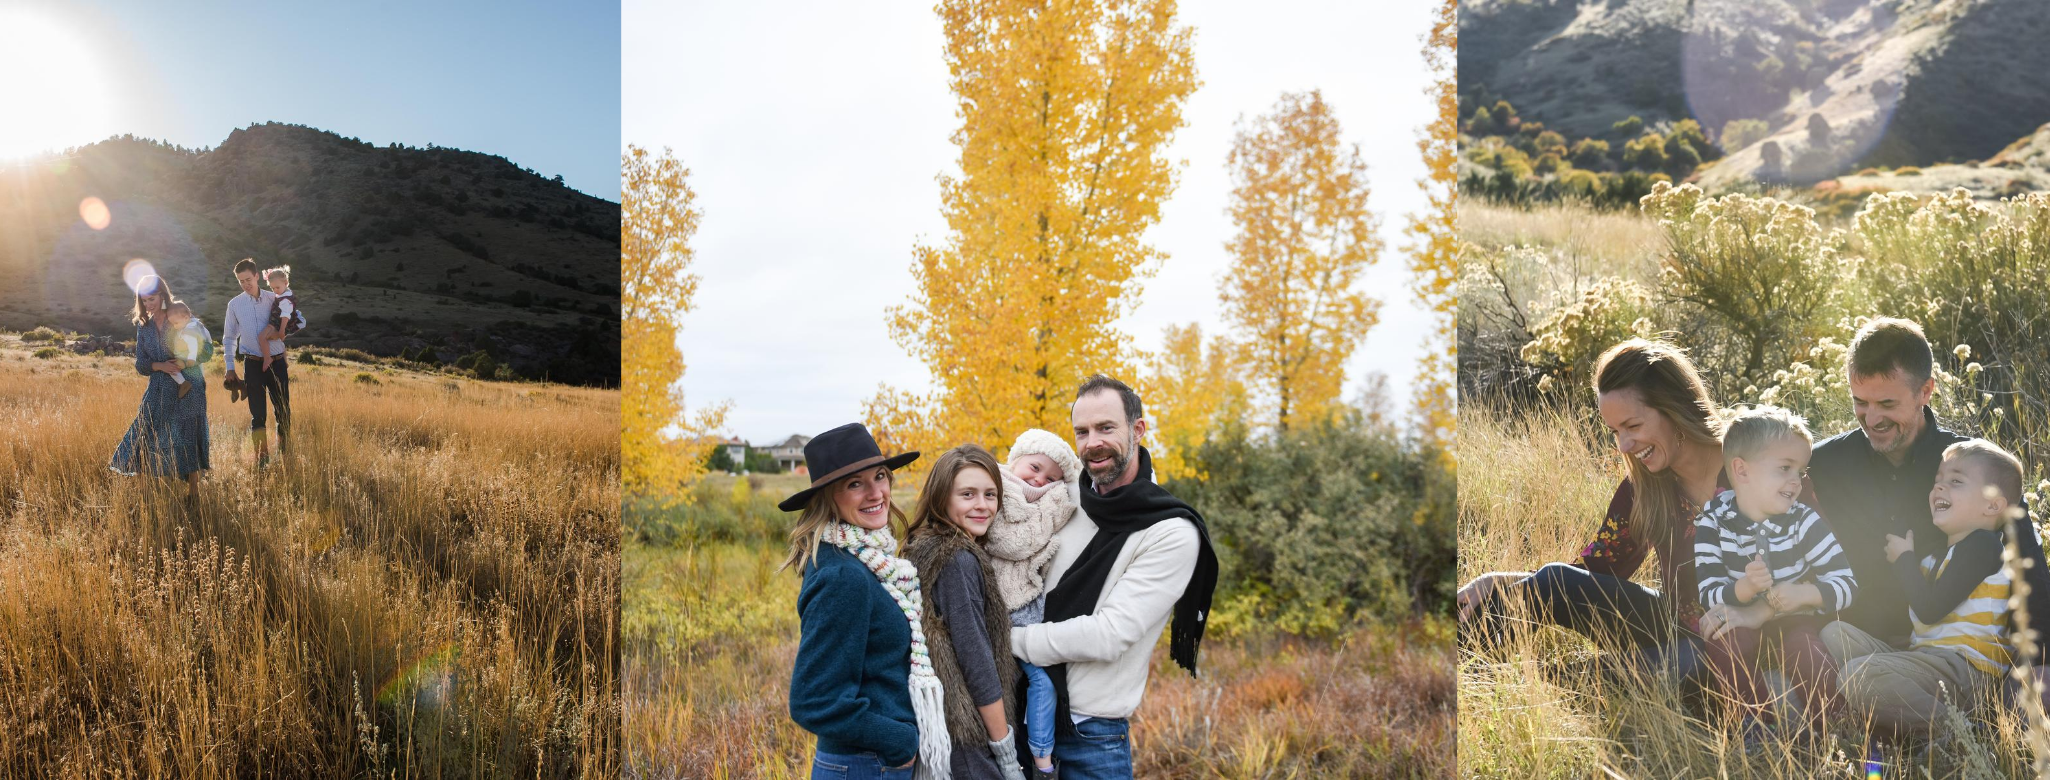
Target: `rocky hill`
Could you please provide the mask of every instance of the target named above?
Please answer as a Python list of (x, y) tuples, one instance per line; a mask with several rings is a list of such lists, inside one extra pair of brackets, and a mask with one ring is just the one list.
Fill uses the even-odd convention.
[[(289, 263), (310, 326), (292, 342), (451, 363), (482, 350), (522, 376), (580, 384), (617, 385), (619, 204), (582, 194), (498, 156), (439, 147), (376, 146), (305, 126), (267, 123), (233, 131), (216, 149), (195, 151), (126, 136), (0, 170), (0, 279), (0, 328), (23, 329), (38, 325), (128, 338), (131, 297), (121, 280), (124, 264), (146, 259), (217, 335), (226, 303), (238, 290), (229, 269), (235, 260), (250, 256), (265, 266)], [(89, 197), (107, 204), (108, 222), (98, 230), (83, 218), (80, 204)]]
[(1611, 125), (1634, 114), (1649, 124), (1693, 118), (1714, 135), (1734, 120), (1761, 120), (1768, 130), (1700, 173), (1710, 186), (1754, 178), (1818, 179), (1868, 166), (1904, 166), (1986, 159), (2050, 119), (2050, 45), (2050, 4), (2035, 0), (1474, 0), (1461, 7), (1459, 73), (1462, 101), (1510, 100), (1523, 116), (1572, 138), (1595, 137), (1622, 143)]

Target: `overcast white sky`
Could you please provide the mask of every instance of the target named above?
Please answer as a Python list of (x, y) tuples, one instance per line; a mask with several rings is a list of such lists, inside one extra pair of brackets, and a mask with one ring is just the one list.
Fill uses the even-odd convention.
[[(922, 392), (931, 386), (931, 372), (888, 338), (885, 308), (908, 299), (913, 246), (945, 239), (936, 175), (955, 170), (954, 99), (947, 87), (940, 25), (927, 2), (668, 3), (627, 0), (622, 17), (622, 143), (672, 150), (688, 168), (704, 217), (694, 240), (694, 270), (703, 280), (679, 340), (688, 368), (683, 384), (688, 409), (730, 399), (727, 431), (759, 445), (855, 420), (880, 383)], [(1230, 260), (1223, 247), (1234, 229), (1225, 211), (1231, 182), (1224, 165), (1237, 117), (1266, 113), (1283, 92), (1320, 89), (1366, 160), (1387, 249), (1363, 286), (1382, 301), (1381, 321), (1348, 366), (1346, 396), (1354, 397), (1370, 372), (1387, 373), (1396, 404), (1406, 403), (1428, 321), (1407, 287), (1405, 217), (1425, 203), (1414, 182), (1425, 173), (1414, 142), (1433, 113), (1420, 51), (1432, 4), (1398, 0), (1332, 2), (1191, 0), (1180, 5), (1180, 21), (1195, 28), (1195, 63), (1202, 85), (1190, 99), (1169, 155), (1185, 162), (1180, 183), (1146, 240), (1170, 255), (1120, 328), (1143, 349), (1158, 349), (1164, 325), (1198, 321), (1207, 335), (1223, 329), (1216, 291)]]

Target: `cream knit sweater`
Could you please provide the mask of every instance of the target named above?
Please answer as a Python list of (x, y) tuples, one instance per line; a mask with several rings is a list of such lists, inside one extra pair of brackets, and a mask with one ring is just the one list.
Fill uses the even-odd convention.
[[(1144, 693), (1152, 653), (1195, 569), (1200, 541), (1194, 526), (1182, 518), (1158, 523), (1129, 537), (1112, 567), (1092, 613), (1064, 621), (1012, 628), (1012, 650), (1018, 658), (1039, 666), (1066, 663), (1071, 714), (1077, 717), (1127, 718), (1138, 708)], [(1070, 483), (1078, 507), (1070, 522), (1055, 535), (1060, 546), (1045, 581), (1048, 589), (1054, 588), (1097, 531), (1096, 523), (1079, 506), (1079, 485)]]

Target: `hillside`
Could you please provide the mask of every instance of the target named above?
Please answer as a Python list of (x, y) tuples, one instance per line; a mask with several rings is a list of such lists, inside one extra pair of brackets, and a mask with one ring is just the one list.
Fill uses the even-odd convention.
[[(1746, 119), (1763, 120), (1768, 130), (1700, 173), (1710, 186), (1761, 176), (1815, 179), (1869, 165), (1897, 166), (1984, 159), (2050, 119), (2050, 87), (2034, 76), (2050, 70), (2050, 48), (2040, 44), (2050, 29), (2050, 4), (2025, 0), (1714, 0), (1477, 0), (1461, 7), (1459, 73), (1463, 102), (1472, 105), (1507, 99), (1524, 115), (1570, 138), (1593, 137), (1619, 144), (1627, 140), (1611, 126), (1634, 114), (1650, 125), (1694, 118), (1718, 140), (1727, 122)], [(1765, 167), (1765, 141), (1781, 147), (1785, 170)], [(1823, 132), (1810, 133), (1819, 116)]]
[[(289, 263), (310, 323), (296, 343), (452, 362), (481, 349), (523, 376), (579, 384), (616, 385), (618, 345), (618, 204), (585, 195), (494, 155), (437, 147), (376, 146), (304, 126), (267, 123), (235, 130), (214, 150), (189, 150), (124, 136), (0, 171), (0, 274), (12, 282), (0, 290), (0, 329), (42, 325), (125, 338), (132, 334), (121, 267), (132, 258), (146, 258), (217, 334), (226, 302), (238, 291), (228, 267), (243, 256), (265, 265)], [(80, 219), (80, 202), (90, 196), (107, 203), (112, 220), (97, 231)]]

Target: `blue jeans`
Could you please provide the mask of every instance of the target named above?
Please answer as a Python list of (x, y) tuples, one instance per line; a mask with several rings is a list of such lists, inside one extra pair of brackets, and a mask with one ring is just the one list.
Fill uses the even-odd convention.
[(1035, 757), (1044, 757), (1052, 755), (1055, 741), (1056, 695), (1052, 684), (1046, 672), (1037, 666), (1020, 660), (1020, 665), (1026, 679), (1026, 699), (1024, 707), (1025, 729), (1030, 754)]
[(1134, 774), (1127, 719), (1089, 718), (1078, 724), (1057, 723), (1054, 755), (1059, 763), (1061, 780), (1130, 780)]
[(910, 780), (914, 775), (914, 767), (886, 768), (876, 754), (871, 752), (850, 755), (816, 752), (810, 777), (814, 780)]

